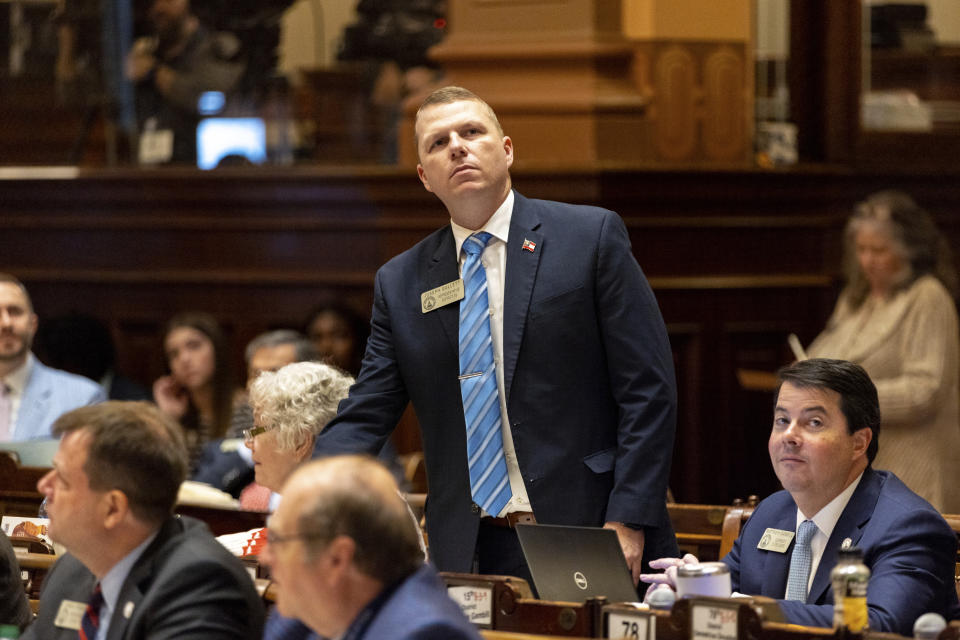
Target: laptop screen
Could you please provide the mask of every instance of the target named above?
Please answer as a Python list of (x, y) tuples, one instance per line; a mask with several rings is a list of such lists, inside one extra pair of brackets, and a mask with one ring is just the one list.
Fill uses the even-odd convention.
[(604, 596), (611, 602), (634, 602), (639, 599), (615, 531), (601, 528), (552, 525), (527, 525), (517, 524), (516, 530), (538, 594), (541, 599), (574, 602), (581, 602), (590, 597)]

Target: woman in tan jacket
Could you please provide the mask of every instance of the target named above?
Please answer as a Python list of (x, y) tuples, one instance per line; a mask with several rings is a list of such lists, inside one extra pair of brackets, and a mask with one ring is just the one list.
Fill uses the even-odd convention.
[(957, 312), (954, 299), (958, 282), (948, 243), (928, 214), (905, 194), (894, 191), (877, 192), (857, 206), (845, 229), (845, 286), (827, 326), (807, 350), (810, 357), (842, 358), (863, 365), (878, 388), (882, 419), (879, 452), (873, 467), (892, 471), (941, 512), (960, 513), (960, 405)]

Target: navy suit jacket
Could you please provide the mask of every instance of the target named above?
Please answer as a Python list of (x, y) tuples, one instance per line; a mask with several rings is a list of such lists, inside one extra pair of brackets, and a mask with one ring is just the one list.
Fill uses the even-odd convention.
[(51, 429), (53, 422), (62, 414), (79, 407), (101, 402), (107, 399), (105, 390), (98, 384), (84, 377), (48, 367), (35, 358), (20, 404), (12, 439), (17, 441), (52, 438)]
[(353, 640), (389, 638), (395, 640), (480, 640), (480, 635), (475, 626), (469, 622), (457, 604), (447, 595), (446, 588), (437, 576), (435, 571), (430, 565), (425, 565), (406, 578), (387, 598), (364, 629), (349, 629), (344, 637)]
[[(826, 627), (832, 626), (833, 598), (830, 575), (843, 541), (847, 539), (864, 552), (864, 562), (871, 570), (868, 592), (869, 625), (872, 630), (911, 635), (914, 621), (925, 612), (938, 612), (948, 620), (960, 617), (960, 609), (954, 584), (954, 567), (957, 546), (956, 535), (936, 510), (908, 488), (892, 473), (868, 468), (831, 534), (816, 573), (806, 602), (780, 600), (779, 605), (789, 623)], [(793, 545), (784, 553), (761, 550), (757, 546), (767, 528), (795, 531), (797, 507), (789, 492), (780, 491), (762, 501), (749, 519), (730, 553), (722, 560), (730, 567), (733, 590), (749, 595), (759, 595), (780, 599), (784, 597)]]
[[(645, 527), (647, 558), (678, 553), (665, 502), (675, 428), (676, 392), (671, 350), (657, 302), (632, 252), (625, 225), (616, 213), (598, 208), (527, 199), (516, 193), (506, 252), (503, 333), (503, 360), (506, 400), (519, 467), (537, 520), (542, 523), (597, 526), (612, 520)], [(472, 502), (467, 465), (465, 427), (458, 377), (458, 303), (422, 313), (421, 293), (460, 278), (454, 236), (448, 224), (384, 265), (376, 275), (371, 333), (361, 371), (347, 399), (341, 402), (338, 415), (317, 439), (317, 455), (378, 450), (394, 428), (409, 399), (413, 403), (421, 428), (429, 488), (426, 511), (432, 561), (443, 571), (470, 571), (480, 516)], [(532, 251), (522, 248), (526, 239), (536, 244)]]
[[(431, 566), (425, 565), (406, 578), (381, 602), (374, 601), (371, 618), (367, 619), (366, 612), (362, 612), (342, 637), (346, 640), (379, 640), (383, 638), (394, 640), (479, 640), (480, 636), (473, 624), (468, 621), (457, 604), (450, 599), (443, 584)], [(322, 640), (322, 638), (296, 619), (283, 617), (275, 611), (270, 616), (262, 640)]]
[[(172, 517), (163, 526), (154, 540), (135, 563), (123, 584), (108, 629), (107, 640), (164, 640), (184, 639), (207, 640), (255, 640), (261, 637), (265, 615), (263, 603), (242, 563), (217, 542), (203, 523), (189, 518)], [(68, 554), (58, 560), (44, 580), (37, 619), (23, 636), (24, 640), (77, 640), (77, 631), (55, 626), (55, 620), (61, 601), (66, 600), (87, 603), (97, 582), (92, 573), (72, 555)]]

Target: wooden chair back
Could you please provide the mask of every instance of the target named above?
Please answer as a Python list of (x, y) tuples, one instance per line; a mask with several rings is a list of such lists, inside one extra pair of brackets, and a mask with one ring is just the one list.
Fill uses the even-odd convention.
[(16, 555), (21, 571), (25, 573), (24, 587), (29, 599), (38, 599), (44, 579), (49, 570), (57, 560), (57, 556), (50, 553), (37, 553), (30, 552), (26, 553), (19, 553)]
[(43, 497), (37, 490), (37, 483), (49, 470), (48, 468), (21, 466), (12, 456), (0, 452), (0, 516), (9, 515), (32, 517), (36, 517)]
[(720, 553), (724, 520), (728, 506), (669, 503), (667, 507), (680, 549), (680, 554), (691, 553), (702, 561), (715, 561), (722, 557)]
[(743, 526), (752, 514), (754, 509), (754, 506), (736, 506), (728, 508), (723, 519), (719, 557), (722, 558), (731, 551), (735, 541), (738, 537)]

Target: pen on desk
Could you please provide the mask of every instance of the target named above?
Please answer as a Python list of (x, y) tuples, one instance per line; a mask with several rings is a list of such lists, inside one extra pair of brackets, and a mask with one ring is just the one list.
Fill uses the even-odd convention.
[(808, 359), (808, 357), (796, 334), (791, 332), (786, 339), (793, 353), (795, 358), (799, 361)]

